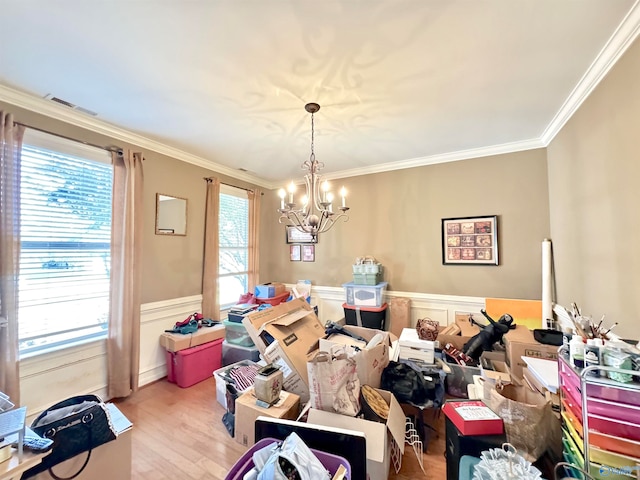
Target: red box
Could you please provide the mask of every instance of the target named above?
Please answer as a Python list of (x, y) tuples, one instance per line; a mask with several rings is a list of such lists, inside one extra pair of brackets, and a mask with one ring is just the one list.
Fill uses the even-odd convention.
[(445, 414), (454, 424), (463, 435), (495, 435), (502, 434), (504, 430), (503, 420), (485, 404), (481, 401), (449, 401), (444, 404), (442, 409)]
[(166, 352), (167, 374), (167, 378), (169, 382), (174, 383), (183, 388), (189, 387), (201, 381), (211, 378), (212, 372), (220, 368), (222, 363), (222, 345), (223, 339), (217, 339), (217, 340), (194, 347), (181, 350), (177, 352)]

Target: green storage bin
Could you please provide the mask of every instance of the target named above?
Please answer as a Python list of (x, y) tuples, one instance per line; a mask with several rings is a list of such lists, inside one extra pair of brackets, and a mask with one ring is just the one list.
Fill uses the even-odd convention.
[(365, 273), (359, 274), (353, 273), (353, 284), (374, 286), (382, 281), (382, 273), (373, 274), (369, 274)]
[(242, 323), (228, 321), (227, 319), (222, 322), (226, 329), (225, 336), (226, 341), (231, 344), (246, 347), (250, 347), (254, 346), (254, 343), (247, 331), (245, 327)]

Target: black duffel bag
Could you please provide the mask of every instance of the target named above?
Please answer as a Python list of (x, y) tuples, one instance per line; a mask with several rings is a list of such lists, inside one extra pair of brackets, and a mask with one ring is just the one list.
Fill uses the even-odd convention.
[(428, 384), (422, 372), (418, 371), (406, 363), (390, 361), (388, 365), (384, 369), (381, 376), (381, 389), (389, 391), (393, 393), (398, 401), (402, 403), (410, 403), (420, 405), (424, 403), (429, 397), (429, 393), (434, 391), (434, 386)]
[[(84, 470), (90, 459), (92, 449), (110, 441), (115, 440), (117, 435), (113, 427), (108, 409), (102, 400), (97, 395), (83, 395), (72, 397), (56, 404), (42, 412), (32, 423), (30, 428), (39, 436), (53, 440), (52, 452), (43, 458), (42, 463), (25, 472), (21, 478), (26, 479), (36, 475), (42, 471), (49, 470), (50, 475), (57, 480), (69, 480), (75, 478)], [(64, 478), (58, 476), (51, 470), (54, 466), (86, 451), (86, 458), (79, 471), (72, 475)]]

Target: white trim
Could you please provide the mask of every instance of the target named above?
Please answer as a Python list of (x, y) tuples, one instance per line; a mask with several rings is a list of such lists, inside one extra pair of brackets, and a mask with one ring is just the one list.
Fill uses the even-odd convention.
[(261, 178), (214, 162), (167, 145), (82, 113), (48, 100), (13, 89), (6, 86), (0, 85), (0, 101), (8, 103), (93, 132), (152, 151), (241, 180), (263, 187), (272, 189), (276, 188)]
[(602, 50), (593, 62), (544, 131), (540, 138), (544, 146), (548, 146), (553, 139), (606, 75), (633, 42), (640, 32), (640, 1), (637, 0)]
[(338, 172), (323, 174), (323, 179), (330, 180), (345, 178), (362, 175), (372, 174), (437, 164), (458, 161), (529, 150), (546, 147), (540, 139), (530, 139), (528, 140), (477, 148), (422, 157), (401, 161), (375, 165), (368, 167), (345, 170)]

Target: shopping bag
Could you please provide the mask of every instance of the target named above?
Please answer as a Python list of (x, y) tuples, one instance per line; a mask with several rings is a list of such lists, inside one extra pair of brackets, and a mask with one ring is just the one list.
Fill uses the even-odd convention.
[(488, 382), (483, 382), (485, 390), (485, 400), (490, 408), (503, 419), (507, 441), (513, 445), (521, 455), (531, 462), (538, 460), (547, 450), (551, 451), (554, 458), (560, 454), (562, 449), (560, 424), (558, 418), (554, 415), (551, 403), (538, 393), (531, 390), (524, 386), (510, 384), (506, 385), (493, 385)]
[(360, 386), (355, 359), (347, 354), (342, 346), (332, 347), (331, 352), (323, 351), (317, 351), (307, 363), (307, 367), (311, 407), (321, 410), (333, 412), (351, 416), (355, 416), (360, 410)]

